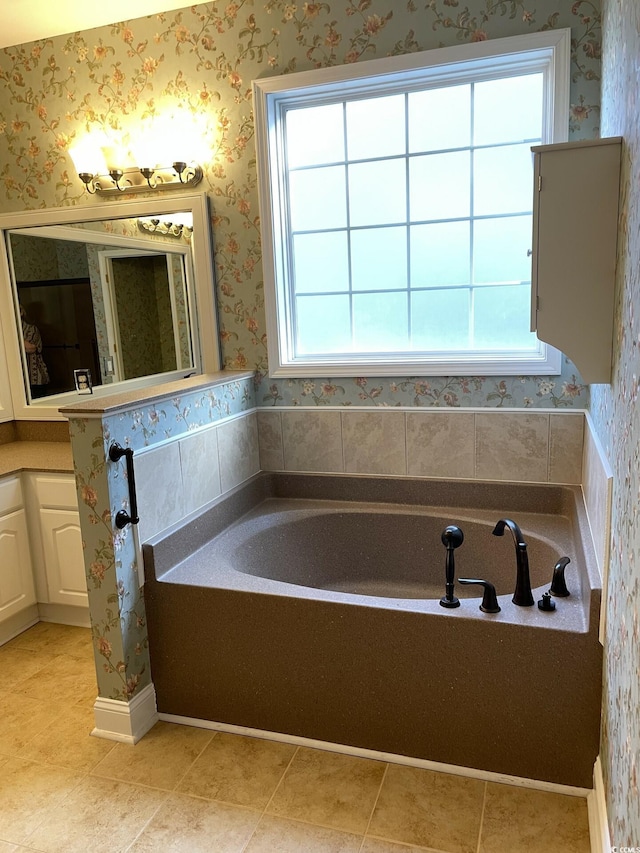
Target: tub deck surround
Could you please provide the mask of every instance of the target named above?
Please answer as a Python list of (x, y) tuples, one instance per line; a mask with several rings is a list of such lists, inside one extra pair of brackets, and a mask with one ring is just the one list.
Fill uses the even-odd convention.
[[(113, 442), (140, 452), (158, 453), (157, 459), (180, 457), (180, 482), (176, 492), (180, 499), (176, 517), (168, 519), (161, 511), (156, 519), (149, 507), (139, 504), (140, 516), (145, 516), (149, 535), (198, 508), (196, 493), (182, 501), (182, 492), (199, 438), (246, 417), (255, 419), (252, 371), (224, 371), (139, 390), (87, 399), (60, 410), (69, 421), (78, 496), (81, 528), (85, 547), (85, 564), (99, 696), (95, 706), (96, 734), (135, 743), (156, 720), (155, 702), (148, 651), (147, 624), (141, 588), (142, 567), (136, 530), (129, 525), (119, 531), (112, 521), (120, 509), (128, 510), (130, 500), (124, 458), (114, 463), (109, 458), (109, 448)], [(166, 470), (150, 465), (153, 490), (161, 493)], [(204, 477), (212, 470), (204, 461), (200, 473)], [(195, 443), (189, 450), (182, 443), (187, 437)]]
[[(154, 683), (159, 713), (279, 733), (579, 787), (591, 787), (594, 761), (598, 750), (602, 651), (597, 639), (600, 594), (598, 574), (579, 488), (317, 475), (261, 474), (185, 524), (143, 546), (146, 570), (145, 597)], [(216, 556), (209, 542), (239, 520), (235, 530), (288, 501), (342, 502), (346, 516), (363, 501), (390, 503), (390, 516), (438, 514), (436, 529), (454, 519), (483, 521), (496, 552), (509, 551), (515, 585), (514, 544), (491, 536), (491, 524), (506, 514), (522, 524), (525, 535), (536, 532), (551, 550), (568, 552), (573, 559), (566, 577), (572, 597), (558, 601), (555, 614), (512, 605), (510, 592), (500, 597), (502, 612), (490, 616), (479, 611), (480, 597), (463, 600), (460, 609), (444, 611), (435, 600), (362, 595), (308, 587), (236, 570), (226, 563), (234, 548)], [(444, 548), (438, 541), (433, 562), (440, 570), (444, 592)], [(537, 600), (550, 583), (552, 564), (534, 594)], [(401, 550), (389, 524), (390, 550)], [(285, 547), (282, 566), (291, 563)], [(355, 565), (355, 557), (346, 555), (344, 562)], [(432, 571), (425, 553), (425, 575)]]

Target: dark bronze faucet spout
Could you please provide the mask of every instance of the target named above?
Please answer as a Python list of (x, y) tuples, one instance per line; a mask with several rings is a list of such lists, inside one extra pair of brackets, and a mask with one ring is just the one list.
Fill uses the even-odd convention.
[(500, 519), (493, 530), (493, 535), (503, 536), (505, 527), (511, 531), (515, 543), (517, 572), (515, 592), (512, 600), (514, 604), (521, 606), (532, 606), (534, 602), (531, 588), (527, 547), (519, 527), (512, 519)]

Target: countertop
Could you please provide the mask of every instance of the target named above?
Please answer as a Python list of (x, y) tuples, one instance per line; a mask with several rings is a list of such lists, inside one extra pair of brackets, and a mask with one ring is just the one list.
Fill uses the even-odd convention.
[(70, 443), (55, 441), (13, 441), (0, 445), (0, 477), (27, 471), (66, 473), (73, 473), (73, 459)]

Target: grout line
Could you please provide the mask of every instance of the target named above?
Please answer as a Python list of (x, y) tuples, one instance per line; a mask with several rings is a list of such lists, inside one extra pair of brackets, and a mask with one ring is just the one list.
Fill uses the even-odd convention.
[(551, 428), (551, 416), (549, 413), (547, 416), (548, 420), (547, 433), (547, 455), (546, 478), (547, 483), (551, 482), (551, 455), (552, 451)]
[(389, 763), (386, 763), (380, 785), (371, 810), (368, 821), (363, 834), (363, 838), (360, 847), (360, 852), (361, 852), (367, 837), (369, 830), (381, 793), (389, 768)]
[(477, 844), (476, 853), (481, 853), (481, 844), (483, 827), (486, 805), (488, 788), (488, 784), (486, 781), (484, 787), (483, 801), (479, 828), (478, 835), (478, 839)]
[(260, 815), (254, 829), (239, 853), (244, 853), (254, 837), (263, 817), (267, 814), (267, 810), (272, 802), (295, 758), (301, 748), (297, 745), (290, 759), (279, 780)]
[(166, 796), (158, 805), (145, 823), (142, 826), (129, 845), (124, 848), (123, 849), (122, 853), (127, 853), (144, 833), (160, 810), (160, 809), (164, 807), (172, 793), (170, 792), (166, 792)]

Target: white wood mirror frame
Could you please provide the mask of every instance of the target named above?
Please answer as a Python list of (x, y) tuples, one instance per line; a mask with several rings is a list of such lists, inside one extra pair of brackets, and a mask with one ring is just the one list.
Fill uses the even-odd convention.
[[(220, 369), (221, 361), (218, 340), (212, 238), (207, 197), (205, 193), (175, 194), (137, 200), (96, 204), (89, 207), (54, 208), (4, 214), (0, 215), (3, 249), (0, 253), (0, 346), (4, 337), (10, 401), (0, 399), (0, 420), (7, 419), (6, 411), (17, 420), (63, 420), (57, 409), (79, 398), (75, 391), (29, 402), (25, 386), (22, 349), (16, 318), (16, 297), (10, 269), (6, 232), (15, 229), (144, 217), (170, 218), (172, 213), (189, 212), (193, 220), (192, 253), (195, 305), (191, 305), (195, 368), (189, 372), (214, 372)], [(95, 386), (95, 396), (104, 396), (177, 379), (184, 375), (184, 369), (165, 374), (128, 380), (115, 384)]]

